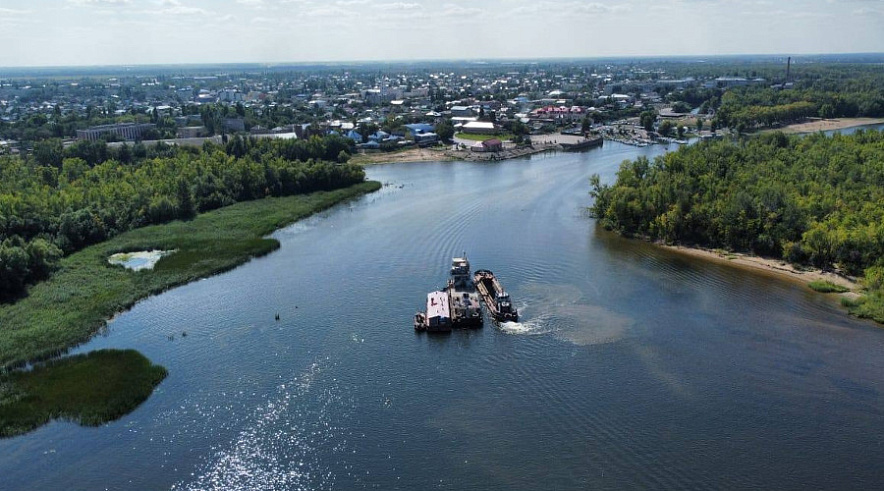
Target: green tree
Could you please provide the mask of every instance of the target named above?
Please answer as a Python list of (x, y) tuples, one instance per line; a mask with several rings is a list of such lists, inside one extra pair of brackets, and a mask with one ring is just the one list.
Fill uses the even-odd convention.
[(654, 125), (656, 121), (656, 116), (655, 112), (651, 111), (643, 111), (640, 116), (640, 123), (643, 128), (648, 132), (652, 132), (654, 129)]
[(62, 162), (64, 158), (64, 151), (61, 139), (54, 138), (35, 142), (34, 147), (33, 154), (36, 161), (41, 165), (61, 168)]
[(690, 105), (685, 102), (681, 101), (676, 101), (678, 102), (673, 103), (671, 107), (672, 111), (676, 113), (689, 113), (692, 109)]
[(452, 139), (455, 133), (454, 128), (450, 121), (446, 119), (437, 124), (435, 128), (435, 131), (441, 140), (447, 143), (451, 142)]

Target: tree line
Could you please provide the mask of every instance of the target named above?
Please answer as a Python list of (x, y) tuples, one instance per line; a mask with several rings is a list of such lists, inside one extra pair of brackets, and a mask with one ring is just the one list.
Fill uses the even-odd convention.
[(112, 149), (102, 142), (85, 142), (63, 150), (49, 159), (37, 156), (0, 156), (0, 302), (22, 295), (26, 286), (48, 276), (61, 257), (130, 229), (180, 219), (241, 201), (340, 188), (364, 181), (365, 175), (361, 167), (345, 163), (349, 157), (351, 141), (333, 136), (306, 140), (288, 140), (233, 138), (224, 145), (206, 144), (201, 148), (187, 148), (160, 144), (144, 148), (144, 157), (132, 156), (125, 164), (118, 159), (120, 148)]
[(838, 267), (851, 274), (879, 277), (884, 266), (884, 133), (876, 131), (859, 131), (849, 136), (816, 134), (802, 137), (774, 133), (737, 141), (713, 141), (699, 143), (651, 160), (643, 157), (622, 163), (614, 185), (602, 184), (598, 175), (591, 177), (591, 194), (595, 199), (590, 211), (604, 227), (628, 235), (642, 236), (654, 240), (748, 252), (828, 269)]

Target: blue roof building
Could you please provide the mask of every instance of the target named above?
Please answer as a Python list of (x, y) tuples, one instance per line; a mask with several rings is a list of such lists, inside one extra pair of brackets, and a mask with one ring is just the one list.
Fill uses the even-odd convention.
[(424, 133), (430, 133), (434, 132), (434, 126), (430, 124), (422, 123), (417, 123), (415, 124), (409, 124), (405, 126), (410, 133), (414, 136)]

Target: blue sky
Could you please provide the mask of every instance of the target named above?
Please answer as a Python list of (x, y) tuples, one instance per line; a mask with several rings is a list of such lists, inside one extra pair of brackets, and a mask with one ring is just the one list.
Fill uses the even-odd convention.
[(884, 52), (884, 0), (484, 0), (327, 0), (1, 0), (0, 5), (0, 66), (250, 62), (268, 62), (567, 57), (804, 53)]

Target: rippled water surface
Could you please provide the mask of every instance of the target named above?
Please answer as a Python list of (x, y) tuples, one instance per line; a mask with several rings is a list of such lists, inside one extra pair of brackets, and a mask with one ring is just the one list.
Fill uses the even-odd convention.
[[(782, 488), (879, 489), (884, 485), (884, 410), (880, 393), (884, 376), (884, 329), (846, 317), (833, 300), (798, 285), (718, 264), (709, 264), (601, 232), (585, 214), (589, 175), (599, 173), (610, 182), (621, 160), (663, 151), (607, 143), (600, 150), (489, 164), (439, 162), (370, 167), (369, 176), (386, 184), (381, 191), (275, 233), (282, 249), (233, 271), (141, 302), (111, 324), (107, 334), (79, 349), (136, 348), (171, 372), (155, 394), (132, 414), (98, 429), (56, 422), (20, 438), (0, 441), (0, 489), (164, 489), (187, 490), (270, 489), (681, 489)], [(414, 334), (410, 321), (428, 291), (443, 285), (451, 257), (466, 251), (474, 268), (494, 270), (522, 312), (521, 322), (438, 336)]]

